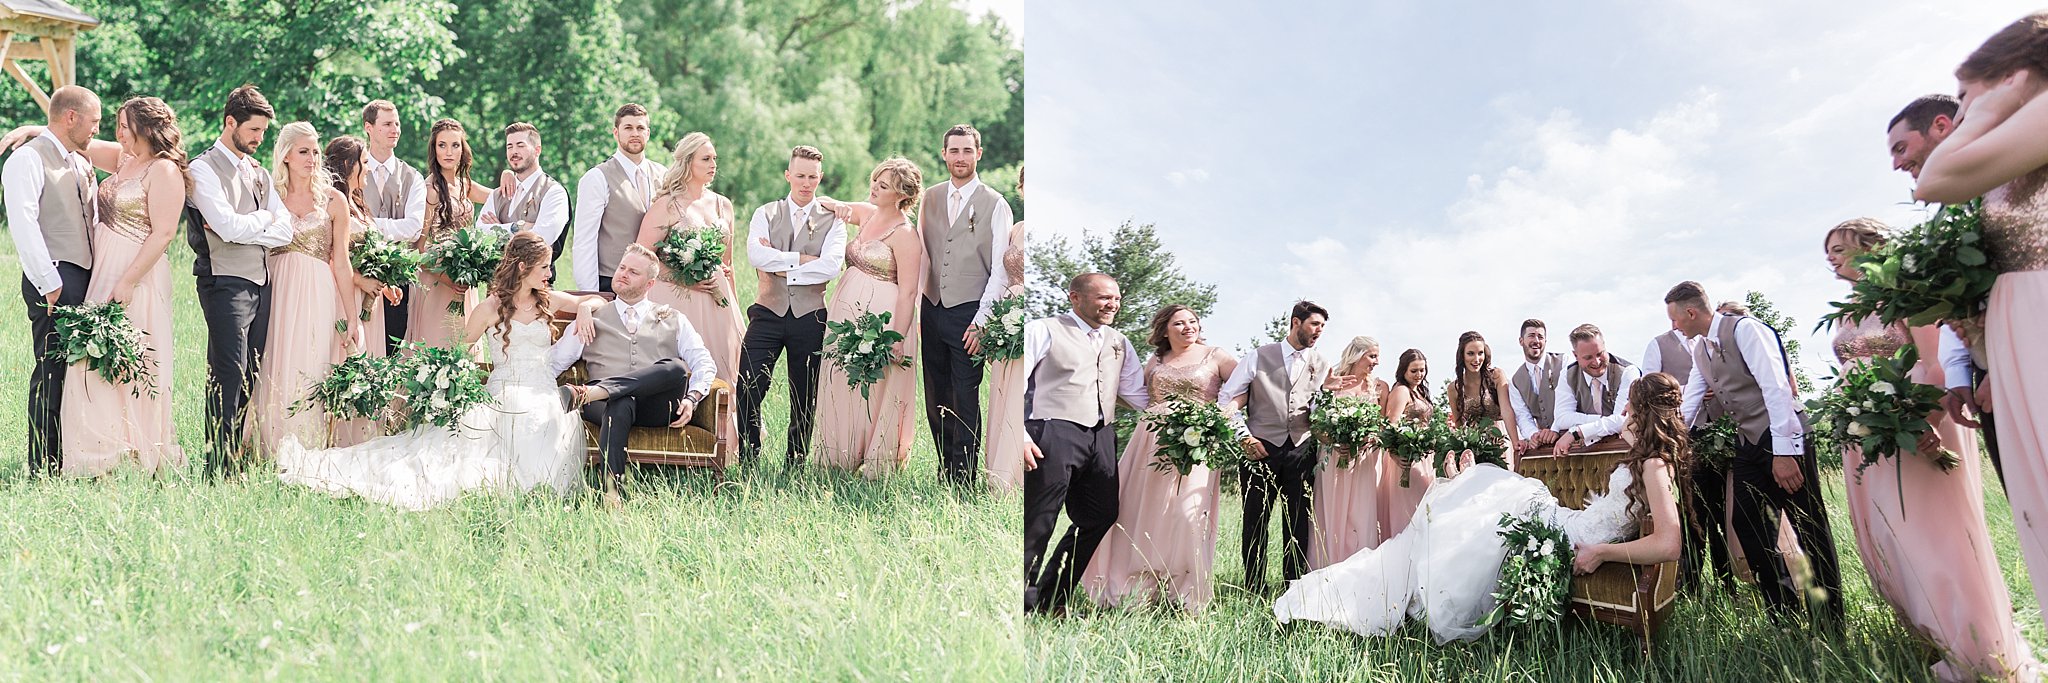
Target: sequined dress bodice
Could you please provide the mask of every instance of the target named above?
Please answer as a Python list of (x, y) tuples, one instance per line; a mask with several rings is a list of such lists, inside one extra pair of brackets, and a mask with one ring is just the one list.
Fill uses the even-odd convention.
[(2048, 168), (2036, 170), (1998, 187), (1985, 194), (1981, 213), (1982, 229), (1990, 265), (1996, 272), (2004, 273), (2048, 270), (2048, 192), (2043, 192), (2044, 186), (2048, 186)]
[(1401, 419), (1409, 422), (1420, 423), (1428, 422), (1432, 417), (1436, 406), (1427, 398), (1422, 396), (1411, 389), (1412, 398), (1404, 408)]
[(1832, 347), (1838, 362), (1846, 364), (1852, 361), (1880, 357), (1890, 357), (1910, 342), (1904, 333), (1896, 327), (1885, 325), (1872, 316), (1859, 320), (1854, 324), (1838, 326), (1832, 341)]
[(470, 226), (474, 219), (474, 208), (468, 200), (466, 190), (461, 195), (454, 198), (455, 204), (451, 209), (449, 222), (442, 223), (437, 220), (438, 213), (436, 207), (429, 207), (426, 216), (428, 223), (423, 233), (430, 244), (451, 239), (458, 230)]
[(885, 233), (882, 237), (874, 240), (864, 240), (856, 239), (847, 246), (846, 260), (848, 265), (880, 281), (893, 283), (897, 281), (897, 267), (893, 250), (885, 241), (889, 233)]
[(324, 208), (316, 208), (305, 216), (295, 217), (292, 224), (294, 232), (292, 241), (286, 245), (272, 249), (272, 254), (291, 252), (304, 254), (323, 261), (327, 260), (332, 252), (332, 242), (329, 216)]
[(1176, 397), (1207, 402), (1215, 402), (1225, 378), (1220, 371), (1219, 362), (1224, 355), (1212, 348), (1204, 352), (1201, 359), (1186, 367), (1177, 367), (1157, 358), (1146, 363), (1146, 380), (1152, 406), (1159, 406), (1168, 399)]
[(1010, 282), (1014, 284), (1020, 284), (1025, 282), (1024, 275), (1027, 256), (1026, 251), (1026, 239), (1022, 231), (1013, 228), (1003, 260), (1003, 265)]
[(140, 243), (145, 241), (150, 231), (147, 209), (147, 195), (140, 175), (124, 181), (101, 183), (98, 188), (98, 215), (102, 224), (106, 225), (113, 233)]

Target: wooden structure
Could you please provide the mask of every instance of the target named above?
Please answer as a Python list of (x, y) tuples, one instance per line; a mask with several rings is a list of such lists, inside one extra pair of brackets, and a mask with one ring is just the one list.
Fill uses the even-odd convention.
[[(1626, 627), (1638, 636), (1646, 654), (1651, 650), (1653, 636), (1668, 616), (1676, 594), (1681, 571), (1677, 560), (1656, 565), (1634, 565), (1608, 561), (1592, 574), (1573, 578), (1569, 609), (1582, 617)], [(1611, 473), (1627, 456), (1627, 445), (1617, 438), (1610, 437), (1561, 457), (1544, 454), (1523, 456), (1516, 465), (1521, 474), (1543, 481), (1562, 504), (1575, 509), (1583, 508), (1588, 495), (1604, 493)]]
[[(60, 0), (0, 0), (0, 68), (25, 89), (47, 114), (50, 103), (50, 92), (77, 82), (75, 55), (76, 33), (99, 27), (99, 20)], [(49, 85), (46, 91), (22, 66), (23, 61), (39, 61), (46, 63)]]

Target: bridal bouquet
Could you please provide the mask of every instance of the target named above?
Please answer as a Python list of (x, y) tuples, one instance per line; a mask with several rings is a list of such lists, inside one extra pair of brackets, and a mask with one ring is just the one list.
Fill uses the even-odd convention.
[(49, 354), (69, 365), (82, 363), (110, 384), (130, 385), (131, 395), (140, 396), (144, 390), (156, 396), (155, 359), (150, 357), (144, 339), (145, 334), (129, 321), (124, 304), (110, 302), (52, 307), (50, 314), (58, 341)]
[(1027, 321), (1024, 296), (1018, 295), (1000, 299), (992, 305), (990, 316), (982, 327), (980, 341), (981, 351), (974, 359), (984, 363), (1019, 359), (1023, 352), (1023, 329)]
[(317, 407), (338, 420), (381, 419), (389, 409), (397, 384), (392, 368), (396, 359), (359, 353), (350, 356), (331, 368), (326, 378), (311, 387), (305, 397), (293, 403), (289, 411), (294, 415)]
[(1887, 324), (1903, 322), (1911, 326), (1924, 326), (1942, 321), (1971, 319), (1983, 315), (1996, 274), (1987, 264), (1980, 219), (1981, 199), (1940, 208), (1932, 218), (1899, 234), (1878, 247), (1856, 257), (1855, 264), (1864, 277), (1853, 283), (1848, 301), (1830, 303), (1837, 310), (1821, 317), (1822, 326), (1831, 326), (1840, 321), (1853, 321), (1872, 316)]
[(1504, 456), (1507, 446), (1504, 435), (1489, 421), (1466, 427), (1450, 428), (1440, 436), (1437, 452), (1444, 455), (1438, 459), (1438, 474), (1448, 476), (1452, 465), (1466, 450), (1474, 454), (1474, 464), (1491, 463), (1508, 470), (1508, 465)]
[(1723, 415), (1701, 430), (1697, 438), (1692, 441), (1694, 465), (1698, 467), (1725, 467), (1734, 460), (1739, 440), (1739, 428), (1733, 415)]
[[(1917, 348), (1909, 344), (1890, 357), (1878, 357), (1846, 367), (1831, 391), (1806, 403), (1816, 422), (1823, 420), (1831, 424), (1836, 443), (1861, 445), (1863, 462), (1856, 468), (1859, 481), (1864, 469), (1884, 458), (1896, 458), (1916, 450), (1919, 437), (1933, 429), (1927, 416), (1943, 409), (1939, 402), (1945, 391), (1937, 387), (1913, 382), (1907, 373), (1918, 360)], [(1944, 449), (1935, 453), (1921, 455), (1929, 458), (1945, 472), (1960, 466), (1960, 458), (1954, 453)]]
[[(694, 286), (714, 278), (722, 266), (725, 247), (725, 234), (713, 226), (693, 229), (672, 229), (656, 244), (654, 249), (670, 281), (681, 286)], [(722, 298), (718, 302), (721, 307), (728, 306), (729, 302)]]
[[(441, 274), (459, 286), (466, 288), (475, 288), (489, 284), (503, 256), (505, 239), (496, 231), (475, 227), (467, 227), (456, 231), (451, 239), (437, 243), (426, 252), (427, 269)], [(464, 302), (459, 298), (448, 303), (449, 314), (462, 314)]]
[(1334, 466), (1347, 469), (1356, 461), (1362, 451), (1379, 446), (1382, 433), (1390, 425), (1377, 403), (1362, 397), (1340, 397), (1327, 390), (1322, 390), (1312, 400), (1313, 409), (1309, 416), (1310, 429), (1321, 441), (1335, 449)]
[(465, 412), (472, 407), (491, 404), (493, 400), (485, 386), (485, 372), (466, 354), (451, 347), (427, 346), (415, 342), (406, 344), (405, 351), (393, 364), (396, 385), (407, 400), (402, 422), (407, 429), (427, 424), (453, 429), (458, 425)]
[[(350, 263), (355, 272), (389, 286), (402, 286), (417, 281), (419, 268), (426, 262), (426, 256), (398, 241), (389, 238), (374, 230), (363, 233), (350, 247)], [(366, 300), (359, 318), (362, 322), (370, 320), (373, 306), (379, 305), (374, 297)]]
[(824, 347), (819, 353), (846, 373), (848, 386), (859, 390), (864, 399), (869, 399), (872, 385), (880, 381), (891, 366), (910, 367), (911, 357), (896, 358), (893, 351), (895, 344), (903, 340), (905, 335), (888, 328), (892, 313), (885, 311), (880, 313), (865, 312), (851, 321), (827, 321)]
[(1427, 424), (1419, 424), (1405, 420), (1393, 422), (1382, 430), (1379, 441), (1382, 447), (1401, 463), (1400, 486), (1407, 489), (1411, 484), (1412, 465), (1437, 452), (1449, 440), (1452, 429), (1449, 425), (1444, 411), (1438, 409)]
[(1216, 403), (1172, 396), (1162, 403), (1163, 409), (1146, 412), (1141, 419), (1145, 426), (1156, 438), (1156, 456), (1149, 466), (1162, 473), (1171, 471), (1186, 477), (1195, 465), (1205, 465), (1214, 472), (1240, 468), (1245, 458), (1244, 449), (1229, 419)]
[(1539, 513), (1532, 513), (1519, 517), (1511, 513), (1501, 515), (1499, 532), (1506, 552), (1501, 564), (1499, 585), (1492, 596), (1498, 603), (1482, 622), (1483, 627), (1504, 623), (1511, 626), (1560, 621), (1569, 600), (1574, 554), (1570, 540), (1562, 529), (1546, 523)]

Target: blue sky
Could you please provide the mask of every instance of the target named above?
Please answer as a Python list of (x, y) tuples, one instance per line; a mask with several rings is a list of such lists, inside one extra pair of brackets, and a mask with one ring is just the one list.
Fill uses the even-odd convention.
[(1353, 335), (1375, 335), (1383, 345), (1383, 379), (1402, 348), (1421, 348), (1442, 381), (1459, 332), (1476, 329), (1494, 343), (1497, 362), (1508, 361), (1521, 319), (1544, 318), (1560, 352), (1566, 330), (1584, 321), (1602, 326), (1612, 351), (1634, 360), (1652, 336), (1668, 329), (1660, 297), (1678, 280), (1699, 280), (1718, 301), (1759, 289), (1798, 320), (1814, 378), (1826, 377), (1826, 333), (1804, 334), (1846, 287), (1828, 273), (1820, 246), (1828, 227), (1865, 215), (1902, 227), (1923, 213), (1909, 203), (1910, 179), (1889, 167), (1883, 128), (1901, 106), (1920, 94), (1955, 91), (1952, 68), (1990, 33), (2036, 8), (2024, 3), (1682, 1), (1649, 3), (1221, 3), (1031, 0), (1027, 101), (1030, 223), (1036, 235), (1107, 231), (1126, 219), (1155, 224), (1190, 276), (1219, 286), (1221, 301), (1204, 326), (1212, 344), (1239, 346), (1298, 298), (1313, 298), (1333, 311), (1321, 348), (1333, 357)]

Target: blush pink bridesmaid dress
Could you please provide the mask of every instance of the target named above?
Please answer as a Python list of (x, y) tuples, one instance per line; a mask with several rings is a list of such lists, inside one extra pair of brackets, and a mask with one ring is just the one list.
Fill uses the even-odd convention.
[(1987, 394), (1998, 421), (1997, 434), (2003, 454), (2005, 484), (2013, 518), (2038, 605), (2048, 609), (2048, 349), (2043, 343), (2048, 331), (2048, 243), (2048, 167), (2035, 170), (1985, 194), (1982, 209), (1982, 222), (1990, 265), (1999, 272), (1990, 296), (1983, 343), (1984, 358), (1990, 368), (1990, 380), (1979, 395)]
[[(1083, 588), (1095, 602), (1109, 607), (1129, 602), (1169, 601), (1190, 612), (1201, 611), (1213, 597), (1212, 574), (1217, 535), (1219, 474), (1198, 464), (1186, 475), (1153, 469), (1158, 438), (1143, 426), (1133, 432), (1118, 461), (1118, 519), (1096, 550), (1083, 577)], [(1164, 409), (1168, 397), (1184, 397), (1214, 403), (1225, 378), (1220, 363), (1229, 356), (1212, 347), (1185, 369), (1155, 358), (1146, 364), (1147, 386), (1155, 409)]]
[(292, 404), (304, 398), (311, 387), (324, 379), (334, 363), (338, 361), (343, 332), (337, 332), (336, 323), (357, 311), (343, 309), (329, 258), (333, 250), (330, 217), (325, 208), (317, 208), (309, 214), (293, 218), (294, 238), (289, 245), (273, 249), (268, 261), (272, 311), (268, 331), (268, 345), (252, 396), (249, 418), (258, 452), (270, 457), (286, 435), (296, 436), (300, 443), (316, 449), (330, 444), (329, 418), (316, 406), (293, 415)]
[[(131, 386), (110, 384), (80, 363), (67, 366), (60, 417), (63, 473), (68, 476), (97, 476), (110, 473), (126, 462), (157, 475), (182, 469), (188, 460), (177, 440), (172, 418), (173, 323), (168, 258), (161, 251), (134, 289), (125, 311), (130, 322), (144, 334), (145, 355), (154, 360), (155, 392), (136, 393)], [(85, 298), (86, 303), (108, 302), (121, 275), (137, 260), (150, 231), (147, 194), (141, 175), (125, 180), (103, 182), (97, 196), (99, 221), (94, 227), (93, 274)]]
[[(886, 370), (882, 379), (870, 386), (867, 398), (847, 384), (847, 374), (828, 358), (820, 364), (818, 418), (812, 447), (820, 462), (829, 468), (856, 472), (873, 479), (896, 472), (909, 457), (916, 417), (917, 378), (913, 368), (897, 366)], [(899, 276), (898, 265), (902, 262), (885, 239), (896, 230), (909, 229), (900, 225), (873, 241), (854, 239), (847, 247), (847, 266), (828, 306), (828, 321), (850, 321), (867, 312), (892, 311), (892, 326), (917, 311), (894, 311), (902, 287), (918, 287), (923, 278), (913, 277), (905, 283)], [(918, 334), (914, 321), (904, 342), (905, 355), (916, 358)]]
[[(1381, 523), (1383, 466), (1388, 459), (1380, 449), (1368, 449), (1351, 460), (1350, 466), (1340, 468), (1336, 464), (1340, 454), (1330, 448), (1322, 448), (1320, 469), (1314, 482), (1313, 502), (1314, 528), (1308, 559), (1311, 571), (1341, 562), (1360, 550), (1375, 547), (1385, 538)], [(1369, 378), (1358, 387), (1341, 393), (1379, 402), (1383, 389), (1378, 381)]]

